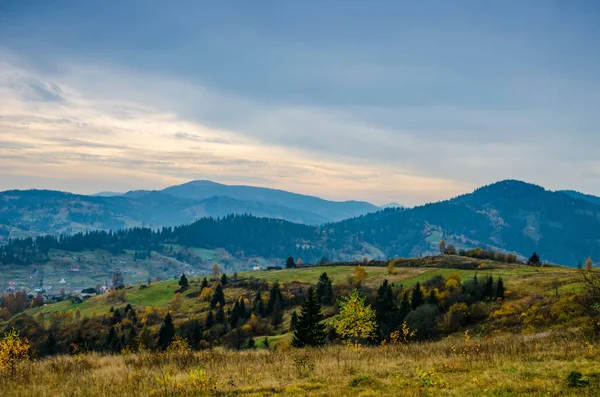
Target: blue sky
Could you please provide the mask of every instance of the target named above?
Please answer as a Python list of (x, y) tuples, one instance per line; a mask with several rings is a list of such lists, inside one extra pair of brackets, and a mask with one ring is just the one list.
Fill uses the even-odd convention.
[(387, 1), (227, 2), (91, 1), (8, 1), (0, 2), (0, 189), (40, 187), (83, 192), (156, 188), (193, 179), (269, 186), (336, 199), (363, 199), (379, 203), (390, 201), (413, 204), (446, 198), (501, 179), (512, 178), (538, 183), (552, 189), (569, 188), (600, 195), (600, 118), (597, 109), (600, 98), (600, 4), (592, 1), (455, 1)]

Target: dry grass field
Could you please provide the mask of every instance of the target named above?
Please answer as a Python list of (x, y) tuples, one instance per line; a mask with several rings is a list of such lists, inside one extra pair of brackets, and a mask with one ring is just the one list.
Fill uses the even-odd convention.
[[(183, 351), (110, 355), (90, 354), (54, 357), (26, 364), (22, 376), (12, 379), (2, 378), (0, 385), (3, 397), (48, 396), (77, 396), (94, 397), (117, 396), (194, 396), (211, 395), (220, 396), (383, 396), (600, 396), (600, 362), (595, 347), (587, 344), (577, 334), (545, 334), (506, 335), (483, 339), (454, 336), (441, 341), (395, 346), (352, 349), (344, 346), (331, 346), (320, 349), (300, 349), (284, 348), (237, 352), (218, 349), (199, 352)], [(582, 377), (575, 377), (570, 386), (568, 378), (571, 371), (582, 372)]]

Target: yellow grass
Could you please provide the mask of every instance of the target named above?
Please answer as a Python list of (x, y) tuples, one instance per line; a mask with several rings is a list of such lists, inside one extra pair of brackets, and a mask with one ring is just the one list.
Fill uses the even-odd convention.
[[(484, 340), (472, 338), (468, 347), (464, 339), (457, 336), (441, 341), (387, 348), (376, 347), (353, 350), (340, 346), (304, 350), (284, 348), (274, 351), (260, 350), (239, 352), (216, 350), (193, 353), (143, 353), (115, 356), (88, 355), (55, 357), (32, 363), (28, 376), (16, 380), (0, 379), (0, 389), (3, 397), (30, 396), (196, 396), (200, 395), (249, 396), (420, 396), (528, 396), (549, 395), (594, 396), (600, 393), (597, 376), (600, 372), (599, 356), (575, 334), (504, 335)], [(590, 385), (580, 388), (570, 388), (566, 382), (570, 371), (578, 371), (588, 376)]]

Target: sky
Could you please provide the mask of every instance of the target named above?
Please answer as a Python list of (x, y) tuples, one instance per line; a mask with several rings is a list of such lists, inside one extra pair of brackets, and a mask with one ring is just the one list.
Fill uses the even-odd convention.
[(181, 1), (33, 1), (1, 0), (0, 5), (0, 190), (38, 188), (64, 190), (79, 193), (157, 189), (195, 179), (278, 188), (335, 200), (366, 200), (379, 205), (391, 201), (412, 205), (449, 198), (502, 179), (519, 179), (553, 189), (572, 189), (600, 196), (600, 3), (593, 1), (390, 1)]

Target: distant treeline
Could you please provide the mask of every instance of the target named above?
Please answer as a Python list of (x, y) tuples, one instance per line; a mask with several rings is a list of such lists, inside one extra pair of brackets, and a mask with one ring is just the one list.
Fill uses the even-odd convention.
[(480, 259), (492, 260), (497, 262), (508, 263), (520, 263), (516, 255), (511, 253), (506, 253), (498, 252), (491, 250), (485, 250), (481, 248), (476, 248), (468, 250), (461, 249), (457, 251), (454, 246), (450, 245), (444, 250), (444, 254), (449, 255), (456, 255), (473, 258)]
[(231, 215), (221, 218), (203, 218), (189, 225), (167, 227), (157, 230), (146, 228), (133, 228), (116, 231), (96, 231), (58, 236), (47, 235), (34, 238), (12, 239), (5, 245), (0, 248), (0, 264), (9, 265), (26, 265), (48, 261), (50, 249), (78, 252), (88, 250), (103, 249), (115, 254), (121, 253), (125, 250), (145, 251), (160, 250), (162, 244), (177, 244), (190, 247), (201, 247), (209, 249), (222, 248), (237, 256), (255, 256), (283, 258), (292, 255), (303, 258), (307, 261), (319, 261), (325, 254), (324, 249), (310, 242), (317, 240), (318, 229), (310, 226), (298, 224), (276, 219), (260, 218), (248, 215)]

